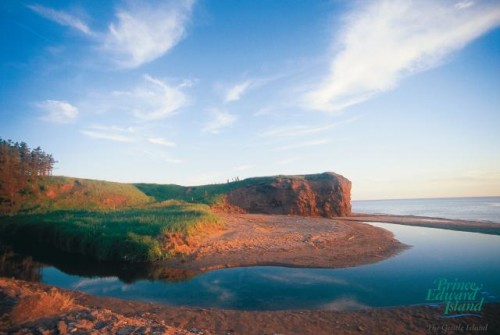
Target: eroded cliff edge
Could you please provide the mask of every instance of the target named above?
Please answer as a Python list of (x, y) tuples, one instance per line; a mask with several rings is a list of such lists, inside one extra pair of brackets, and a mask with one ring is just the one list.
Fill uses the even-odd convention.
[(279, 176), (261, 179), (255, 178), (252, 183), (246, 183), (228, 192), (225, 196), (226, 203), (230, 206), (239, 208), (244, 211), (249, 213), (272, 214), (284, 214), (331, 217), (347, 216), (351, 215), (351, 182), (346, 178), (331, 171), (320, 174), (297, 176)]

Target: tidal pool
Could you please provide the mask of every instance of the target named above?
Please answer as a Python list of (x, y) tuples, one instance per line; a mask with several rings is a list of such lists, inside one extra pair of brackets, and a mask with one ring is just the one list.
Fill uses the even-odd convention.
[(38, 278), (41, 282), (71, 290), (78, 290), (95, 295), (156, 302), (179, 306), (209, 307), (242, 310), (323, 309), (346, 310), (373, 307), (412, 305), (431, 303), (426, 300), (429, 290), (435, 288), (440, 279), (453, 283), (474, 283), (481, 287), (478, 298), (484, 298), (484, 302), (500, 302), (500, 236), (380, 223), (371, 224), (392, 231), (397, 239), (412, 247), (393, 257), (374, 264), (342, 269), (327, 269), (262, 266), (223, 269), (192, 276), (175, 277), (171, 280), (154, 280), (140, 272), (150, 270), (132, 267), (120, 268), (115, 274), (112, 266), (103, 265), (101, 270), (92, 269), (92, 265), (72, 258), (52, 264), (47, 257), (42, 261), (46, 264), (38, 269)]

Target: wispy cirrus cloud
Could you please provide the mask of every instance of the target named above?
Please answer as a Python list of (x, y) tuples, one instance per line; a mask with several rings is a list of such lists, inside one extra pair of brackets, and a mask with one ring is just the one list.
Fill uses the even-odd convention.
[(41, 119), (48, 122), (59, 123), (70, 123), (75, 121), (79, 114), (78, 108), (65, 101), (51, 100), (46, 100), (35, 105), (46, 113), (41, 117)]
[(132, 128), (124, 128), (116, 126), (109, 126), (95, 125), (87, 129), (81, 130), (81, 133), (93, 139), (102, 140), (107, 140), (117, 142), (136, 142), (135, 135), (134, 136), (135, 130)]
[(61, 25), (70, 27), (79, 31), (87, 35), (91, 35), (93, 34), (91, 30), (87, 24), (83, 20), (64, 11), (54, 9), (39, 5), (27, 5), (27, 7), (35, 12), (40, 15), (48, 19)]
[(236, 122), (237, 118), (236, 116), (228, 112), (223, 111), (216, 109), (211, 109), (210, 111), (211, 119), (208, 121), (203, 129), (204, 132), (208, 132), (214, 134), (220, 133), (221, 129), (226, 128), (230, 126)]
[(303, 106), (308, 109), (335, 112), (364, 101), (379, 93), (393, 89), (406, 76), (432, 68), (442, 63), (447, 56), (500, 24), (500, 5), (496, 2), (484, 2), (463, 1), (454, 3), (447, 0), (376, 0), (378, 1), (360, 2), (346, 18), (342, 32), (335, 42), (342, 50), (332, 56), (329, 72), (319, 85), (304, 95)]
[(168, 140), (161, 137), (151, 137), (153, 138), (148, 138), (148, 142), (158, 145), (168, 147), (173, 147), (177, 145), (173, 142)]
[(474, 5), (475, 4), (474, 1), (463, 1), (455, 4), (454, 7), (458, 9), (462, 9), (470, 7)]
[(137, 3), (129, 1), (116, 12), (116, 21), (110, 24), (103, 42), (103, 48), (113, 56), (119, 66), (126, 68), (135, 68), (141, 65), (152, 61), (162, 56), (172, 49), (186, 34), (186, 28), (195, 0), (170, 1), (142, 1)]
[(255, 81), (249, 80), (245, 81), (237, 84), (227, 89), (225, 93), (225, 97), (224, 98), (225, 102), (230, 102), (239, 100), (251, 87), (255, 85)]
[(170, 85), (163, 81), (148, 75), (144, 75), (142, 84), (137, 85), (134, 89), (127, 91), (115, 91), (111, 94), (117, 99), (116, 104), (119, 106), (126, 106), (127, 109), (132, 111), (133, 115), (137, 118), (144, 121), (151, 121), (163, 119), (172, 116), (182, 108), (188, 105), (189, 99), (183, 91), (183, 89), (190, 86), (191, 82), (186, 81), (176, 86)]

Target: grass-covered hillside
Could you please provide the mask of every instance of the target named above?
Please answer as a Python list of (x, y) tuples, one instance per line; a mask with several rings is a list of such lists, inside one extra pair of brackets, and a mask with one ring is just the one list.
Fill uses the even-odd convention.
[(217, 216), (211, 212), (208, 206), (204, 205), (183, 203), (178, 201), (168, 201), (160, 203), (156, 203), (135, 207), (110, 210), (59, 210), (51, 211), (41, 214), (20, 214), (1, 218), (0, 231), (1, 238), (4, 242), (44, 247), (49, 246), (65, 252), (78, 253), (100, 260), (119, 260), (136, 262), (161, 260), (169, 257), (176, 252), (181, 252), (192, 236), (217, 228), (222, 225)]
[(132, 184), (119, 183), (104, 181), (75, 178), (54, 176), (44, 178), (39, 181), (38, 190), (26, 198), (22, 206), (22, 211), (37, 212), (43, 212), (55, 210), (66, 210), (75, 209), (96, 210), (115, 209), (143, 205), (151, 202), (153, 200)]
[(49, 246), (65, 252), (79, 253), (100, 260), (153, 261), (167, 258), (175, 253), (183, 251), (183, 247), (192, 237), (222, 226), (221, 222), (207, 205), (174, 200), (163, 201), (172, 198), (165, 197), (157, 198), (147, 195), (134, 185), (129, 184), (65, 177), (46, 177), (39, 181), (36, 190), (25, 196), (19, 212), (0, 214), (0, 241), (7, 244), (19, 244)]

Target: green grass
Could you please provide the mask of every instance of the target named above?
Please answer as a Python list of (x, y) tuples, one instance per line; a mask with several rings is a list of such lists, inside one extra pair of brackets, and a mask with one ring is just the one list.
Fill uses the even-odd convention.
[(38, 213), (59, 210), (77, 209), (98, 210), (124, 208), (145, 205), (153, 200), (132, 184), (119, 183), (94, 180), (54, 176), (43, 178), (40, 182), (39, 187), (39, 191), (26, 199), (23, 205), (23, 212)]
[(322, 178), (322, 175), (294, 176), (283, 176), (260, 177), (250, 178), (239, 181), (220, 184), (207, 185), (187, 187), (171, 184), (167, 185), (157, 184), (151, 184), (139, 183), (134, 185), (146, 195), (153, 198), (158, 201), (162, 201), (172, 199), (195, 203), (199, 203), (203, 204), (212, 205), (216, 204), (221, 201), (223, 196), (236, 188), (262, 184), (269, 184), (278, 178), (312, 179)]
[(136, 208), (130, 208), (111, 211), (65, 210), (53, 211), (43, 214), (22, 214), (1, 218), (0, 233), (2, 239), (9, 242), (48, 245), (65, 252), (78, 253), (100, 260), (118, 260), (136, 262), (145, 262), (165, 259), (172, 255), (175, 246), (169, 243), (169, 236), (180, 236), (184, 239), (199, 233), (222, 225), (217, 216), (211, 212), (207, 205), (182, 203), (174, 200)]

